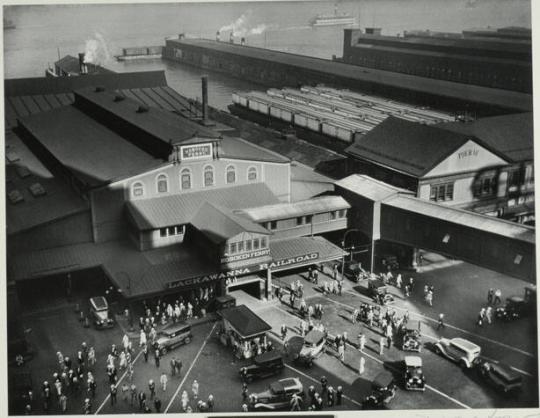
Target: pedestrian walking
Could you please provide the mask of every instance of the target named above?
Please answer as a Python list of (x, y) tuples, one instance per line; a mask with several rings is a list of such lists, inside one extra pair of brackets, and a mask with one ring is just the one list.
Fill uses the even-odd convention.
[(494, 296), (495, 290), (492, 288), (490, 288), (488, 292), (487, 299), (488, 304), (490, 305), (492, 304), (494, 300)]
[(129, 393), (129, 385), (125, 382), (124, 382), (121, 389), (122, 393), (122, 397), (125, 403), (129, 402), (128, 401)]
[(338, 405), (338, 406), (342, 404), (343, 391), (343, 387), (342, 386), (338, 386), (336, 392), (336, 405)]
[(158, 369), (160, 366), (160, 353), (159, 349), (155, 349), (154, 354), (155, 360), (155, 364)]
[(433, 301), (433, 291), (429, 289), (426, 297), (426, 301), (429, 305), (430, 306), (434, 306), (432, 305)]
[(96, 356), (94, 347), (93, 346), (89, 348), (88, 353), (88, 362), (89, 366), (95, 366), (96, 362)]
[(328, 380), (327, 380), (326, 376), (322, 376), (320, 380), (321, 384), (321, 393), (323, 397), (327, 391), (328, 384)]
[(291, 398), (290, 403), (291, 409), (289, 410), (294, 411), (300, 411), (301, 409), (301, 400), (300, 396), (295, 393)]
[(413, 277), (410, 277), (409, 280), (409, 286), (410, 292), (413, 292), (414, 290), (414, 281)]
[(85, 415), (88, 415), (92, 413), (92, 406), (89, 398), (86, 398), (83, 405), (83, 411)]
[(336, 264), (333, 265), (332, 276), (334, 280), (337, 280), (338, 272), (338, 265)]
[(150, 399), (153, 400), (155, 396), (155, 381), (154, 383), (153, 379), (150, 379), (148, 383), (149, 390), (150, 394)]
[(285, 340), (287, 333), (288, 329), (287, 331), (287, 326), (284, 324), (282, 324), (281, 329), (281, 337), (283, 341)]
[(365, 369), (365, 358), (362, 356), (361, 355), (359, 362), (359, 374), (362, 375), (364, 373)]
[(207, 401), (208, 409), (209, 412), (213, 412), (214, 406), (214, 398), (212, 394), (211, 393), (208, 397)]
[(402, 275), (400, 274), (398, 274), (396, 278), (396, 287), (399, 289), (401, 289), (402, 285)]
[(405, 293), (405, 297), (410, 297), (410, 287), (407, 283), (407, 285), (405, 285), (404, 290)]
[(444, 314), (442, 313), (440, 313), (438, 317), (438, 323), (437, 330), (439, 330), (441, 328), (445, 328), (444, 319)]
[(345, 361), (345, 347), (344, 349), (345, 343), (344, 345), (343, 341), (340, 341), (338, 347), (338, 352), (340, 360), (343, 364)]
[(485, 314), (485, 318), (488, 324), (491, 324), (492, 322), (492, 307), (490, 306), (489, 305), (486, 309)]
[(189, 402), (189, 398), (186, 390), (184, 390), (181, 397), (182, 410), (185, 412), (187, 411), (188, 404)]
[(358, 336), (358, 348), (360, 352), (363, 352), (365, 348), (366, 338), (366, 336), (362, 333), (361, 332)]
[(192, 386), (192, 391), (194, 399), (197, 400), (199, 391), (199, 383), (196, 381), (198, 380), (194, 380)]
[(139, 406), (139, 410), (142, 411), (143, 411), (146, 404), (146, 394), (142, 391), (140, 391), (138, 395)]
[(379, 342), (380, 348), (379, 354), (382, 356), (384, 354), (385, 338), (386, 337), (381, 337)]
[(245, 381), (242, 385), (242, 396), (243, 402), (246, 402), (248, 398), (248, 387), (246, 382)]
[(117, 402), (117, 389), (115, 385), (111, 383), (110, 388), (110, 394), (111, 406), (114, 406)]
[(500, 303), (501, 303), (502, 299), (502, 291), (500, 289), (496, 289), (496, 290), (494, 294), (494, 302), (492, 302), (496, 305)]
[(174, 357), (170, 360), (170, 364), (171, 376), (173, 376), (174, 377), (176, 373), (176, 358)]
[(135, 384), (131, 384), (130, 389), (130, 404), (132, 407), (134, 403), (137, 399), (137, 389)]
[(160, 377), (160, 383), (163, 391), (166, 391), (167, 384), (168, 380), (167, 376), (165, 372), (162, 372), (161, 376)]
[(328, 389), (327, 399), (327, 403), (329, 407), (333, 407), (335, 403), (335, 392), (332, 386), (331, 385)]
[(67, 411), (67, 396), (64, 394), (63, 393), (60, 397), (59, 402), (60, 409), (62, 414), (65, 414)]
[(146, 345), (144, 345), (142, 350), (145, 362), (147, 363), (148, 361), (148, 346)]
[(483, 325), (485, 313), (485, 308), (482, 308), (478, 315), (477, 322), (477, 326), (478, 326), (482, 327)]
[(175, 364), (175, 373), (180, 376), (182, 367), (183, 366), (182, 362), (178, 359), (176, 359)]
[(247, 412), (249, 411), (248, 406), (245, 402), (242, 406), (242, 412)]
[(160, 413), (161, 412), (161, 408), (162, 404), (160, 399), (158, 398), (157, 397), (154, 401), (154, 407), (156, 411), (156, 413)]

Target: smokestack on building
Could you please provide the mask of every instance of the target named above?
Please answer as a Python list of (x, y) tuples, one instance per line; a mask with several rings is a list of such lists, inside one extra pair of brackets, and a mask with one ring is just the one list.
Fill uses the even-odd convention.
[(79, 64), (80, 74), (87, 74), (87, 67), (84, 61), (85, 61), (85, 53), (80, 53), (78, 54), (79, 60)]
[(246, 42), (245, 37), (242, 37), (241, 40), (241, 45), (244, 46)]
[(220, 42), (220, 31), (217, 31), (216, 34), (216, 41), (219, 42)]
[(229, 41), (231, 44), (234, 43), (234, 39), (233, 32), (230, 33)]
[(202, 114), (203, 119), (202, 121), (203, 125), (207, 125), (208, 123), (208, 83), (207, 76), (202, 76), (202, 110), (203, 116)]

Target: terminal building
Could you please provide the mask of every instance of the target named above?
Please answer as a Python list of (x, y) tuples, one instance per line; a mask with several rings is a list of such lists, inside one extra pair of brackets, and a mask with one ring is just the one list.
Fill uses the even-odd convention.
[(483, 118), (471, 122), (455, 122), (425, 125), (393, 117), (388, 118), (365, 135), (359, 137), (346, 151), (349, 156), (347, 172), (364, 174), (398, 187), (413, 191), (417, 197), (455, 208), (468, 210), (522, 223), (534, 224), (534, 186), (533, 117), (532, 112)]
[(532, 94), (532, 61), (531, 30), (524, 28), (503, 28), (496, 30), (473, 30), (460, 33), (452, 33), (425, 31), (407, 31), (401, 36), (383, 36), (380, 28), (366, 28), (365, 32), (359, 29), (345, 29), (342, 62), (370, 68), (435, 79)]
[[(266, 297), (272, 292), (272, 273), (335, 260), (341, 260), (346, 252), (322, 236), (346, 229), (349, 205), (342, 197), (335, 195), (333, 181), (283, 156), (238, 138), (226, 135), (226, 127), (217, 125), (213, 129), (168, 111), (142, 103), (141, 97), (173, 102), (175, 95), (162, 86), (129, 89), (135, 100), (122, 93), (122, 89), (88, 86), (70, 92), (71, 103), (24, 115), (17, 114), (16, 97), (9, 97), (10, 115), (17, 117), (8, 138), (11, 162), (8, 167), (7, 189), (8, 195), (8, 277), (20, 290), (62, 286), (68, 273), (72, 280), (96, 280), (111, 284), (130, 300), (181, 295), (187, 299), (204, 293), (219, 296), (239, 287), (256, 297)], [(35, 103), (50, 99), (49, 95), (32, 96)], [(127, 75), (103, 76), (123, 78)]]

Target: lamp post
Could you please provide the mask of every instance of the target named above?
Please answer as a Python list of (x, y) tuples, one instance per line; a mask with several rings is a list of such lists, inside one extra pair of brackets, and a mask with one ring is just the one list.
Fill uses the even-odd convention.
[[(354, 228), (350, 229), (348, 229), (344, 234), (342, 245), (343, 250), (345, 251), (346, 238), (349, 233), (352, 232), (360, 232), (358, 229)], [(344, 275), (344, 269), (345, 253), (343, 253), (342, 258), (342, 264), (341, 275), (343, 281)], [(351, 254), (351, 261), (352, 259), (352, 252)], [(353, 247), (352, 247), (353, 249), (355, 248)]]

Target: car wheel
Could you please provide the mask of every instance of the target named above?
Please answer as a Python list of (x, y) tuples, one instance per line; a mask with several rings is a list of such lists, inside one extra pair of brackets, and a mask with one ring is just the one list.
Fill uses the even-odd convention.
[(460, 366), (462, 370), (467, 370), (468, 368), (467, 363), (464, 361), (462, 359), (459, 363)]
[(441, 355), (442, 353), (441, 349), (437, 346), (435, 346), (434, 350), (436, 354)]
[(165, 347), (161, 349), (161, 355), (165, 355), (167, 352), (167, 348)]
[(313, 362), (311, 359), (308, 363), (308, 367), (312, 368), (311, 367), (313, 366)]
[(184, 341), (185, 344), (189, 344), (191, 342), (191, 338), (190, 337), (186, 337)]

